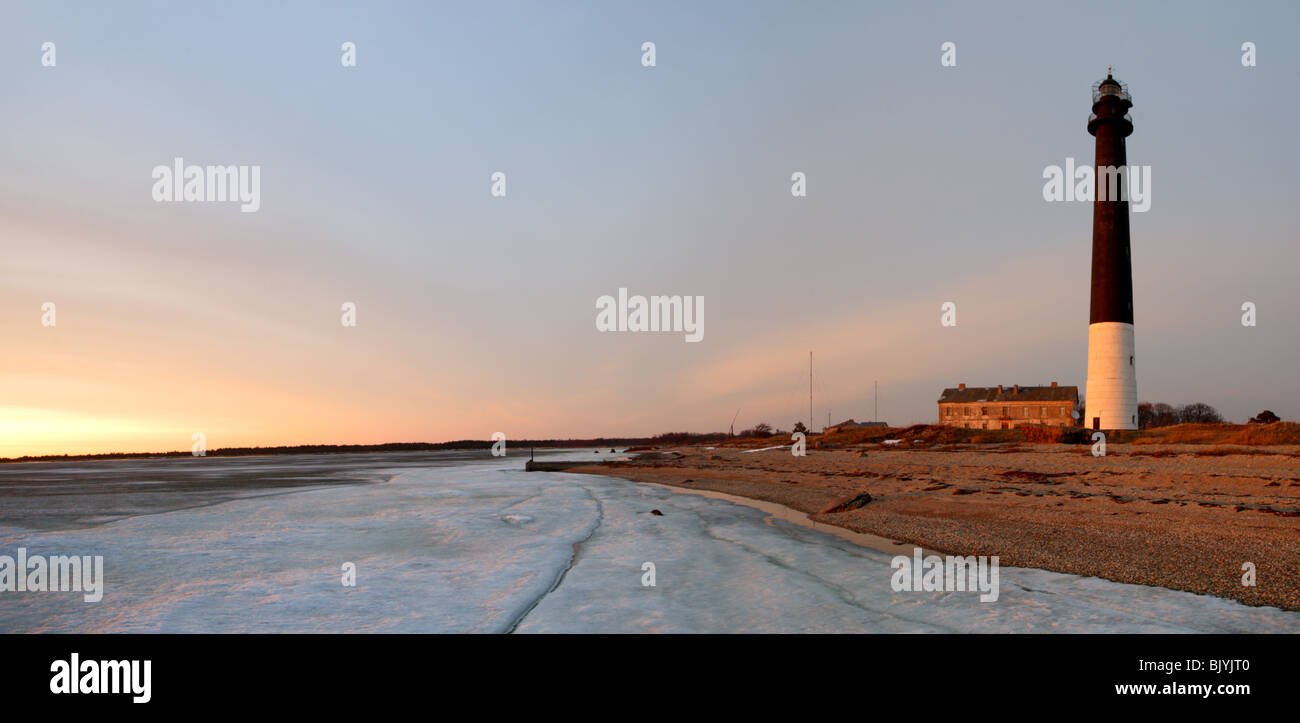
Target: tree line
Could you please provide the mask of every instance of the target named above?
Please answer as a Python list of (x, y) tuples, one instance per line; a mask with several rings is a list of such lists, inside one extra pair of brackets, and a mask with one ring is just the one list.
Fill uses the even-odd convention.
[[(1139, 428), (1144, 429), (1182, 424), (1215, 423), (1226, 423), (1225, 418), (1211, 405), (1201, 402), (1196, 402), (1175, 407), (1165, 403), (1141, 402), (1138, 406), (1138, 418)], [(1280, 417), (1269, 410), (1264, 411), (1247, 421), (1257, 424), (1268, 424), (1280, 421)]]

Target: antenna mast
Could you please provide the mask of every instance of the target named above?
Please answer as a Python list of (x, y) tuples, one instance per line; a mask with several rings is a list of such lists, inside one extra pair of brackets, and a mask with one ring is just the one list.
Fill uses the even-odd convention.
[(813, 370), (813, 353), (810, 349), (809, 356), (809, 432), (811, 433), (812, 429), (813, 417), (813, 384), (812, 380)]

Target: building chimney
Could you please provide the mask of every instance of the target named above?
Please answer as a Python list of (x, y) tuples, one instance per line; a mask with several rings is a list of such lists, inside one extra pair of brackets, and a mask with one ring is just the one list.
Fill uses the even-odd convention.
[(1056, 388), (1058, 385), (1059, 384), (1055, 381), (1051, 382), (1051, 388)]
[(967, 384), (963, 383), (959, 383), (959, 385), (958, 389), (961, 390), (965, 390)]
[(1003, 392), (1003, 385), (999, 384), (998, 387), (998, 394), (1002, 394)]
[(1018, 384), (1014, 385), (1013, 386), (1013, 392), (1014, 394), (1018, 394), (1019, 390), (1019, 388)]

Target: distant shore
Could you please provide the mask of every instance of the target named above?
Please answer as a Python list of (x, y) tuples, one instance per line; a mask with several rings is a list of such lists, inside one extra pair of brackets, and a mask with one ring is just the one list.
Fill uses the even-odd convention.
[[(437, 443), (415, 442), (373, 444), (325, 444), (249, 447), (229, 447), (209, 449), (201, 455), (195, 455), (192, 450), (178, 450), (158, 452), (131, 452), (109, 453), (32, 455), (17, 457), (0, 457), (0, 463), (56, 462), (130, 459), (170, 458), (198, 456), (211, 457), (234, 457), (299, 454), (359, 454), (393, 452), (420, 452), (492, 449), (493, 440), (458, 440)], [(607, 447), (622, 447), (663, 443), (657, 438), (595, 438), (579, 439), (507, 440), (511, 456), (531, 448), (541, 449)]]
[[(1300, 611), (1300, 464), (1300, 446), (1234, 451), (1195, 445), (1110, 445), (1106, 457), (1093, 457), (1088, 446), (1053, 444), (936, 445), (900, 448), (864, 442), (831, 450), (810, 448), (806, 457), (793, 457), (788, 449), (751, 452), (732, 447), (671, 447), (678, 452), (573, 468), (571, 472), (600, 474), (694, 490), (708, 490), (779, 504), (806, 513), (815, 521), (951, 554), (999, 556), (1002, 565), (1036, 568), (1230, 598), (1246, 604)], [(1253, 564), (1256, 586), (1243, 585), (1246, 563)], [(829, 511), (856, 499), (861, 506), (843, 511)]]

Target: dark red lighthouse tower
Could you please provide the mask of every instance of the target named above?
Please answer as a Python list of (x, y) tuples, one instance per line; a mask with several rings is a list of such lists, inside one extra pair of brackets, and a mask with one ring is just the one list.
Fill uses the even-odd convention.
[(1096, 139), (1095, 196), (1094, 201), (1089, 349), (1084, 424), (1093, 429), (1137, 429), (1133, 292), (1127, 181), (1126, 139), (1134, 130), (1128, 111), (1133, 103), (1127, 87), (1109, 75), (1093, 87), (1093, 106), (1087, 129)]

